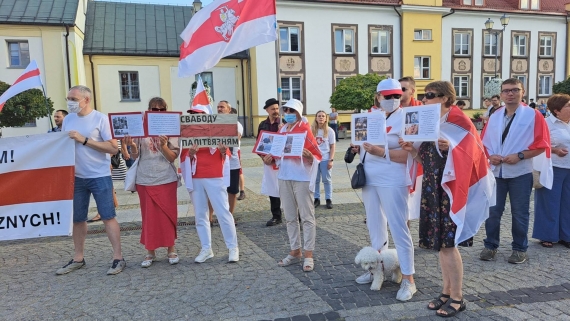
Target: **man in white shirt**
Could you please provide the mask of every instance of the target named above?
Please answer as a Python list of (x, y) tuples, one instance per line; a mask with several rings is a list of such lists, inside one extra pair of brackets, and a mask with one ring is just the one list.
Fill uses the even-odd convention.
[[(237, 196), (240, 192), (239, 184), (241, 167), (239, 156), (239, 147), (230, 148), (231, 152), (230, 161), (230, 185), (227, 189), (228, 194), (229, 208), (230, 213), (234, 214), (235, 207), (237, 199)], [(228, 101), (223, 100), (218, 103), (217, 108), (217, 114), (230, 114), (232, 108)], [(243, 127), (239, 121), (237, 122), (238, 130), (238, 139), (240, 140), (243, 133)]]
[(113, 186), (110, 169), (110, 154), (115, 154), (119, 151), (116, 140), (112, 139), (109, 121), (107, 116), (93, 109), (91, 105), (91, 90), (85, 86), (73, 86), (67, 94), (67, 105), (69, 114), (64, 120), (62, 130), (68, 132), (70, 138), (76, 141), (75, 154), (75, 178), (73, 208), (73, 227), (74, 257), (63, 267), (57, 270), (56, 274), (61, 275), (66, 274), (83, 267), (85, 263), (84, 254), (84, 246), (87, 233), (87, 216), (91, 194), (94, 197), (98, 211), (105, 226), (105, 230), (113, 248), (113, 264), (106, 274), (111, 275), (120, 273), (125, 267), (126, 263), (122, 255), (121, 249), (119, 224), (115, 218), (116, 214), (113, 199)]

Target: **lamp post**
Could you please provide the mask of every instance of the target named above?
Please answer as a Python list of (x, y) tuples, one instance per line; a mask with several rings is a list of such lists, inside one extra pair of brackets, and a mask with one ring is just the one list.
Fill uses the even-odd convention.
[[(510, 18), (510, 17), (506, 16), (504, 13), (500, 20), (502, 26), (502, 30), (497, 30), (493, 31), (494, 22), (490, 18), (485, 22), (485, 26), (489, 34), (494, 33), (495, 39), (496, 50), (495, 51), (495, 71), (494, 78), (497, 78), (498, 52), (499, 48), (498, 43), (498, 38), (499, 32), (503, 34), (509, 22)], [(502, 50), (502, 45), (501, 48)]]

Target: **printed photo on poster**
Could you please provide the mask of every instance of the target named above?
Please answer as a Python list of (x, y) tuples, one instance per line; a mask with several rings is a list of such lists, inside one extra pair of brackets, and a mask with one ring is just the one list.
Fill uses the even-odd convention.
[(134, 137), (145, 137), (144, 127), (143, 120), (143, 114), (140, 112), (131, 112), (127, 113), (109, 113), (108, 115), (111, 127), (111, 130), (113, 138), (122, 138), (127, 135)]
[(286, 158), (292, 157), (293, 158), (302, 156), (306, 135), (305, 133), (299, 134), (294, 134), (278, 133), (265, 131), (261, 131), (259, 134), (258, 139), (254, 147), (252, 152), (261, 155), (266, 155), (270, 154), (275, 158), (287, 157)]
[(361, 145), (366, 142), (376, 145), (384, 145), (386, 141), (386, 122), (385, 115), (382, 111), (377, 113), (353, 114), (351, 121), (351, 140), (354, 145)]
[(441, 104), (433, 104), (414, 107), (407, 107), (403, 109), (405, 114), (404, 114), (402, 138), (405, 141), (413, 142), (424, 141), (437, 141), (439, 134), (441, 107)]

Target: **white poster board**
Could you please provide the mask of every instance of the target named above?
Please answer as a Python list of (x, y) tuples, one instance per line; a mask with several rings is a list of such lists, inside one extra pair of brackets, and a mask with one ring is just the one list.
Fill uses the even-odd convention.
[(109, 113), (108, 115), (111, 128), (112, 136), (113, 138), (118, 139), (122, 138), (127, 135), (134, 137), (145, 137), (145, 133), (143, 119), (143, 113), (139, 112), (127, 112), (125, 113)]
[(353, 114), (351, 118), (351, 141), (353, 145), (361, 145), (364, 143), (369, 143), (375, 145), (385, 145), (387, 140), (386, 133), (386, 120), (384, 112), (375, 112), (373, 113), (369, 113)]
[(404, 116), (401, 136), (403, 140), (407, 142), (430, 141), (437, 141), (439, 137), (441, 110), (441, 104), (431, 104), (429, 105), (403, 108)]

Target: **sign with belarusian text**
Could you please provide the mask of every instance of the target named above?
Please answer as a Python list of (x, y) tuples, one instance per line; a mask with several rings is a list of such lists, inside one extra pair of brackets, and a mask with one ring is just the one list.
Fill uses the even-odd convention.
[(189, 148), (193, 145), (197, 145), (201, 147), (215, 147), (222, 144), (228, 147), (239, 147), (237, 119), (237, 115), (233, 114), (186, 114), (180, 116), (181, 132), (180, 144), (182, 148)]
[(75, 141), (69, 138), (68, 133), (63, 132), (4, 138), (0, 139), (0, 241), (52, 236), (71, 235), (72, 229), (75, 159)]

